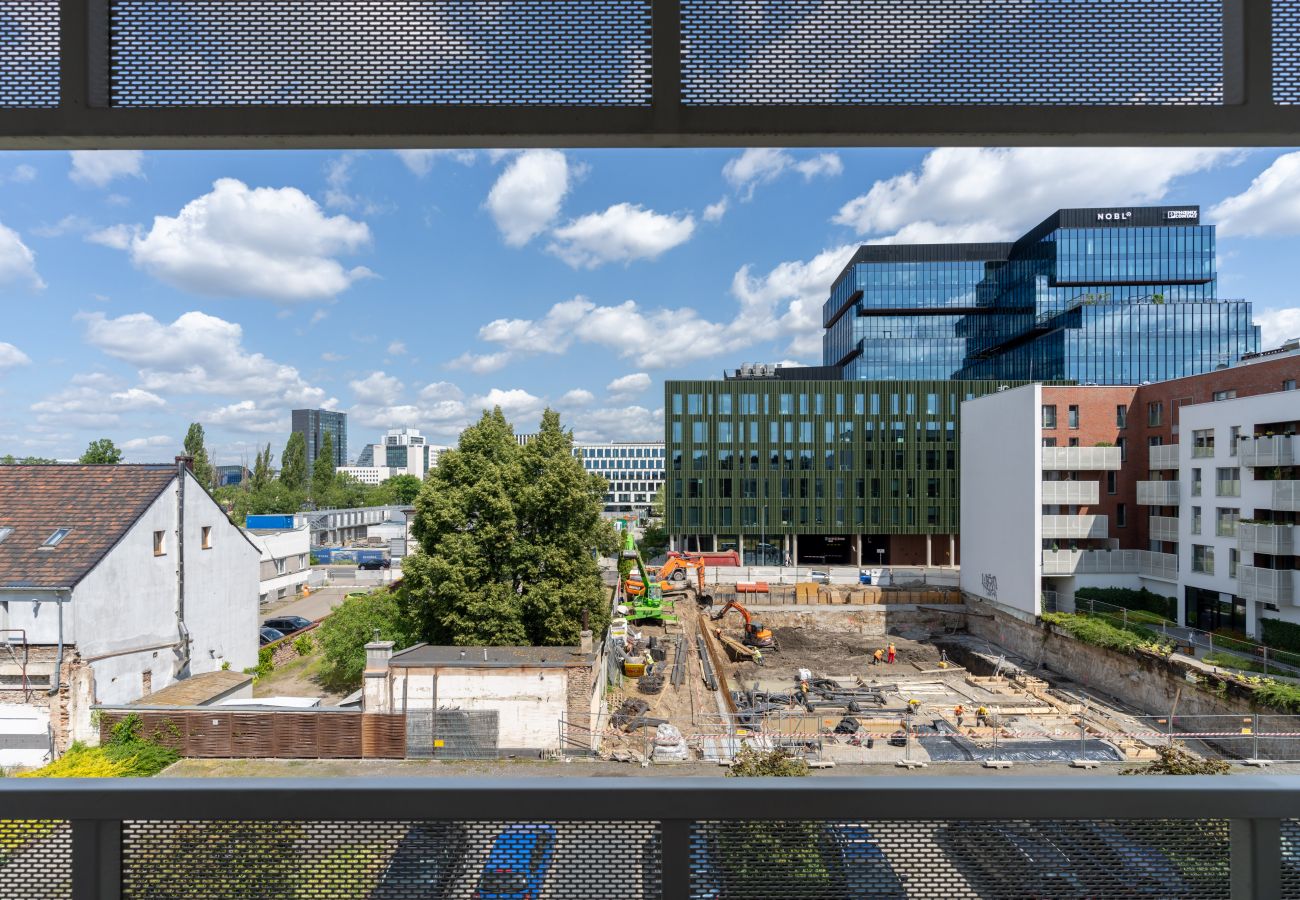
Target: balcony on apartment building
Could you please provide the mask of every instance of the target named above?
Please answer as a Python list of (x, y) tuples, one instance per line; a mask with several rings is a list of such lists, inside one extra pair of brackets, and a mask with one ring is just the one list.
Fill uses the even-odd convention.
[(1294, 525), (1282, 523), (1254, 523), (1238, 522), (1236, 530), (1237, 544), (1239, 553), (1257, 553), (1275, 556), (1287, 556), (1295, 554)]
[(1143, 550), (1044, 550), (1042, 562), (1042, 575), (1047, 576), (1058, 576), (1122, 574), (1134, 574), (1144, 577), (1177, 583), (1177, 555)]
[(1083, 481), (1043, 481), (1041, 502), (1045, 505), (1097, 505), (1100, 496), (1099, 482), (1092, 480)]
[(1042, 452), (1042, 467), (1044, 471), (1117, 471), (1121, 468), (1120, 447), (1043, 447)]
[(1291, 570), (1264, 569), (1253, 566), (1239, 565), (1237, 571), (1237, 595), (1245, 600), (1277, 604), (1294, 605), (1296, 596), (1294, 583), (1296, 574)]
[(1166, 444), (1164, 445), (1152, 446), (1148, 448), (1148, 470), (1174, 470), (1179, 467), (1178, 456), (1179, 444)]
[(1042, 520), (1042, 537), (1049, 540), (1060, 539), (1105, 539), (1108, 535), (1108, 517), (1103, 515), (1043, 515)]
[(1270, 509), (1277, 511), (1285, 511), (1300, 512), (1300, 480), (1279, 480), (1272, 482), (1272, 492)]
[(1137, 504), (1148, 506), (1178, 506), (1180, 497), (1179, 482), (1174, 480), (1168, 480), (1156, 481), (1144, 480), (1137, 482)]
[(1165, 542), (1179, 542), (1178, 528), (1179, 521), (1176, 517), (1158, 516), (1153, 516), (1148, 519), (1150, 540)]
[(1300, 437), (1293, 435), (1275, 435), (1277, 436), (1240, 437), (1237, 448), (1237, 455), (1242, 466), (1249, 467), (1293, 466), (1300, 455)]

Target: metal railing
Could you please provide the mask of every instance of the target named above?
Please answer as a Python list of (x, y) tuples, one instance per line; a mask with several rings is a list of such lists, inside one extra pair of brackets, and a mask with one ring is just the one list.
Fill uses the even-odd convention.
[(1237, 594), (1245, 600), (1289, 606), (1295, 604), (1294, 571), (1267, 569), (1239, 564), (1237, 572), (1238, 585)]
[(1155, 470), (1164, 470), (1177, 469), (1179, 465), (1178, 451), (1179, 444), (1156, 445), (1148, 448), (1148, 469)]
[(1295, 464), (1298, 455), (1296, 449), (1300, 444), (1300, 437), (1289, 435), (1251, 437), (1243, 437), (1238, 441), (1237, 452), (1241, 465), (1247, 467), (1289, 466)]
[(1121, 466), (1121, 455), (1119, 447), (1043, 447), (1042, 452), (1042, 468), (1046, 471), (1090, 471), (1119, 470)]
[(1099, 539), (1106, 538), (1108, 534), (1108, 517), (1103, 515), (1043, 515), (1042, 520), (1042, 539)]
[(1178, 577), (1177, 555), (1151, 551), (1130, 549), (1126, 550), (1044, 550), (1042, 558), (1042, 574), (1046, 576), (1089, 574), (1136, 574), (1153, 579), (1176, 582)]
[[(1271, 898), (1300, 896), (1300, 877), (1284, 848), (1297, 838), (1300, 782), (1248, 774), (1240, 777), (941, 778), (620, 779), (576, 778), (456, 779), (5, 780), (0, 786), (8, 848), (0, 865), (0, 895), (61, 896), (89, 900), (129, 897), (219, 897), (225, 900), (306, 896), (320, 900), (466, 898), (517, 872), (516, 886), (564, 898), (696, 898), (730, 896), (873, 897), (955, 897), (1058, 896), (1063, 883), (1077, 896), (1129, 896), (1132, 885), (1144, 896)], [(1013, 866), (1014, 852), (1048, 847), (1052, 854), (1030, 870)]]
[(1137, 501), (1138, 505), (1163, 506), (1178, 506), (1180, 493), (1178, 481), (1157, 481), (1143, 480), (1137, 482)]
[(1277, 511), (1300, 511), (1300, 480), (1280, 480), (1272, 482), (1272, 492), (1270, 508)]
[(1236, 526), (1236, 534), (1239, 553), (1260, 553), (1270, 555), (1292, 555), (1295, 546), (1294, 537), (1295, 526), (1287, 523), (1277, 523), (1273, 524), (1238, 522)]
[(1068, 480), (1064, 481), (1042, 481), (1041, 502), (1045, 505), (1094, 505), (1098, 503), (1100, 495), (1099, 481), (1091, 480), (1081, 481)]

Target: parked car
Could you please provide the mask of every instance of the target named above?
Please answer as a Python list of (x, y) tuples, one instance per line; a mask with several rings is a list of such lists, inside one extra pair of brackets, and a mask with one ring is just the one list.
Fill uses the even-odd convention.
[(391, 568), (391, 560), (384, 558), (382, 559), (374, 559), (364, 560), (358, 563), (358, 569), (365, 570), (379, 570)]
[(426, 900), (441, 900), (452, 895), (454, 881), (463, 861), (467, 839), (464, 827), (455, 823), (436, 822), (413, 826), (402, 839), (385, 867), (379, 882), (370, 895), (370, 900), (405, 900), (416, 897)]
[(275, 628), (264, 626), (260, 628), (260, 645), (264, 646), (275, 641), (282, 639), (285, 635)]
[(811, 570), (808, 577), (810, 581), (822, 584), (830, 584), (830, 577), (828, 572), (817, 570)]
[(311, 620), (301, 616), (279, 616), (264, 620), (262, 625), (276, 630), (286, 635), (299, 631), (312, 625)]
[(556, 841), (556, 829), (548, 824), (514, 825), (498, 834), (480, 875), (477, 888), (473, 896), (478, 900), (538, 900), (548, 872)]

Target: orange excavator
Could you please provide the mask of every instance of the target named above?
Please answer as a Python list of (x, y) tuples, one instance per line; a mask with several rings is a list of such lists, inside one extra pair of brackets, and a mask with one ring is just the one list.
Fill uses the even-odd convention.
[[(705, 592), (705, 565), (702, 560), (689, 558), (675, 552), (671, 552), (667, 561), (662, 567), (647, 570), (649, 577), (658, 583), (663, 594), (683, 592), (689, 587), (689, 571), (694, 570), (696, 578), (697, 601), (703, 605), (711, 605), (713, 599)], [(638, 597), (644, 593), (644, 586), (638, 572), (631, 572), (624, 583), (625, 593), (631, 597)]]
[(732, 599), (722, 609), (711, 617), (713, 621), (720, 621), (732, 608), (740, 613), (744, 620), (744, 632), (743, 643), (747, 646), (758, 648), (775, 648), (776, 644), (772, 631), (761, 624), (754, 623), (748, 610), (741, 604)]

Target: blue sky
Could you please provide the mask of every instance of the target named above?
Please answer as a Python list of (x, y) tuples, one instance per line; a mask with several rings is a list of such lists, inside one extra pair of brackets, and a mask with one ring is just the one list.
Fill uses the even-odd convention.
[(352, 454), (391, 426), (411, 425), (446, 443), (484, 406), (499, 402), (521, 430), (530, 430), (548, 402), (583, 439), (659, 438), (664, 378), (713, 377), (743, 361), (819, 362), (819, 306), (852, 248), (869, 241), (999, 240), (1015, 236), (1059, 207), (1198, 202), (1219, 228), (1221, 295), (1253, 299), (1266, 346), (1300, 333), (1293, 261), (1300, 249), (1300, 154), (1287, 150), (1113, 149), (769, 150), (286, 152), (0, 153), (0, 454), (75, 457), (94, 437), (109, 436), (135, 461), (171, 459), (191, 421), (203, 421), (218, 462), (239, 462), (268, 440), (279, 457), (295, 406), (320, 405), (349, 411)]

